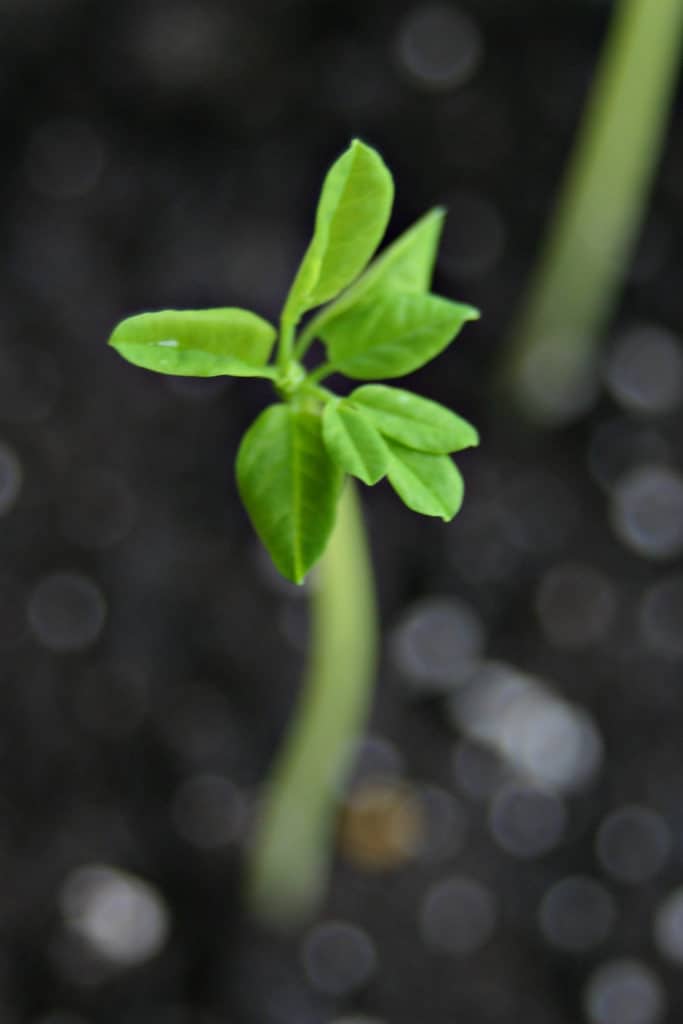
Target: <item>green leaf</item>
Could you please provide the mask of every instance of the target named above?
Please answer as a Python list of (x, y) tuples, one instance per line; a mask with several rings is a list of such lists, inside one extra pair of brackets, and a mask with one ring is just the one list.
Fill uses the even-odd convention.
[(332, 165), (325, 179), (317, 209), (314, 233), (287, 299), (283, 315), (284, 322), (296, 323), (302, 313), (331, 299), (352, 282), (368, 263), (384, 234), (391, 211), (394, 189), (392, 176), (377, 151), (355, 139), (342, 156)]
[(349, 308), (378, 294), (390, 291), (409, 293), (421, 293), (429, 290), (445, 215), (445, 209), (438, 207), (428, 212), (391, 244), (384, 252), (380, 254), (360, 277), (333, 302), (316, 316), (316, 336), (324, 338), (323, 326), (333, 319), (343, 315)]
[(237, 457), (236, 470), (239, 491), (255, 529), (281, 573), (293, 582), (301, 583), (310, 568), (322, 553), (334, 525), (337, 502), (344, 475), (330, 457), (323, 443), (319, 413), (283, 404), (275, 404), (265, 409), (244, 435)]
[(219, 375), (273, 377), (275, 370), (266, 366), (276, 337), (276, 328), (255, 314), (239, 308), (182, 311), (167, 310), (136, 315), (121, 321), (108, 341), (128, 361), (144, 368), (171, 375), (210, 377)]
[(451, 520), (461, 507), (464, 494), (464, 484), (460, 473), (449, 456), (418, 452), (392, 442), (387, 442), (392, 453), (387, 477), (395, 491), (409, 508), (421, 514), (440, 517), (446, 521)]
[(459, 304), (431, 294), (389, 293), (350, 308), (345, 316), (329, 323), (324, 331), (330, 359), (335, 368), (353, 379), (369, 379), (398, 377), (414, 371), (435, 357), (451, 342), (465, 322), (478, 317), (478, 312), (470, 306)]
[(409, 391), (383, 385), (365, 385), (354, 390), (349, 398), (372, 422), (380, 433), (410, 448), (437, 454), (444, 454), (475, 446), (479, 443), (478, 433), (471, 424), (439, 403), (416, 395)]
[(323, 438), (328, 451), (337, 464), (346, 472), (357, 477), (368, 485), (373, 485), (386, 474), (389, 462), (389, 452), (387, 447), (372, 421), (343, 399), (328, 401), (323, 414)]

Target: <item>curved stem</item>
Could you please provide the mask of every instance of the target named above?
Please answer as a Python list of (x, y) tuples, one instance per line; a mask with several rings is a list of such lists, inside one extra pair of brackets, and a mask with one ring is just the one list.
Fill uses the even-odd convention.
[(324, 307), (321, 311), (312, 318), (308, 322), (302, 330), (296, 342), (295, 349), (295, 356), (297, 360), (301, 360), (306, 353), (316, 337), (317, 331), (327, 307)]
[(508, 352), (504, 356), (499, 383), (525, 415), (545, 426), (568, 421), (583, 410), (580, 403), (597, 358), (600, 336), (614, 308), (645, 210), (651, 182), (660, 157), (679, 70), (683, 37), (683, 0), (622, 0), (617, 4), (548, 235), (525, 302), (513, 328)]
[(335, 372), (335, 366), (330, 362), (325, 362), (317, 367), (310, 373), (308, 375), (308, 381), (314, 383), (318, 383)]
[(312, 917), (324, 895), (332, 856), (332, 840), (338, 802), (357, 740), (365, 725), (375, 676), (378, 640), (373, 574), (361, 511), (354, 485), (348, 480), (341, 499), (336, 526), (321, 563), (312, 597), (311, 642), (305, 680), (289, 733), (273, 767), (248, 855), (248, 900), (252, 913), (266, 925), (287, 929)]

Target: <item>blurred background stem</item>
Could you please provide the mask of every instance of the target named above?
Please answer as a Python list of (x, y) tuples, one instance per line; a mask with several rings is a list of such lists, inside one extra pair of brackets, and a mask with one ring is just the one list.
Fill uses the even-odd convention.
[(367, 718), (376, 672), (378, 633), (373, 574), (361, 508), (354, 485), (348, 479), (341, 499), (336, 526), (312, 585), (309, 658), (302, 692), (283, 746), (276, 759), (267, 783), (248, 858), (248, 899), (252, 913), (264, 924), (286, 929), (311, 918), (324, 896), (331, 863), (336, 813), (350, 763)]
[(683, 0), (618, 0), (590, 94), (537, 267), (502, 361), (500, 386), (521, 414), (543, 426), (558, 426), (581, 414), (590, 400), (600, 338), (617, 301), (644, 215), (652, 180), (660, 158), (680, 64), (683, 33)]

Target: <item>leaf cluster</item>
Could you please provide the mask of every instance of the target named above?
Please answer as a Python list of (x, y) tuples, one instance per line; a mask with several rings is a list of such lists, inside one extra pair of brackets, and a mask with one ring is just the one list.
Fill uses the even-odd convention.
[[(406, 505), (417, 512), (450, 521), (462, 504), (464, 482), (450, 455), (478, 443), (477, 431), (466, 421), (440, 404), (395, 386), (366, 382), (341, 398), (321, 384), (333, 372), (364, 382), (397, 378), (414, 371), (443, 352), (467, 321), (479, 317), (475, 308), (429, 293), (444, 214), (440, 207), (428, 212), (371, 263), (389, 221), (394, 191), (392, 176), (376, 150), (356, 139), (328, 170), (318, 203), (314, 231), (284, 305), (279, 330), (256, 314), (239, 308), (141, 313), (121, 321), (109, 341), (126, 360), (160, 373), (204, 377), (224, 375), (271, 378), (279, 399), (258, 416), (241, 441), (236, 464), (238, 489), (254, 527), (283, 575), (299, 584), (322, 553), (334, 525), (337, 503), (346, 473), (371, 486), (385, 477)], [(313, 341), (322, 341), (327, 359), (309, 372), (302, 361)], [(301, 318), (316, 309), (299, 330)]]

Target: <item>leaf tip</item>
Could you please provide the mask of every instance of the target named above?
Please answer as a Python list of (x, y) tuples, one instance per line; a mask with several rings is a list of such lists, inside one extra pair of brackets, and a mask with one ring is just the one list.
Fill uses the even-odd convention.
[(121, 324), (117, 324), (109, 336), (106, 345), (115, 349), (121, 355), (120, 347), (121, 345), (120, 336), (120, 330)]
[(444, 510), (440, 517), (444, 523), (450, 523), (458, 514), (462, 508), (464, 497), (464, 493), (461, 494), (456, 507), (452, 507)]
[(470, 423), (466, 421), (462, 421), (465, 428), (464, 437), (461, 437), (461, 442), (458, 447), (453, 451), (460, 451), (471, 448), (478, 447), (480, 444), (480, 435), (478, 430)]
[(358, 137), (353, 137), (346, 151), (354, 160), (358, 157), (367, 156), (378, 157), (379, 155), (375, 149)]
[(350, 150), (360, 149), (375, 152), (375, 150), (370, 145), (360, 138), (355, 135), (351, 140), (349, 147)]
[(394, 186), (393, 177), (380, 152), (373, 146), (358, 137), (353, 137), (349, 146), (348, 151), (354, 154), (361, 153), (372, 160), (376, 165), (378, 169), (382, 168), (386, 180), (392, 191), (392, 199)]
[(293, 566), (284, 567), (282, 563), (273, 559), (273, 563), (281, 575), (289, 582), (299, 587), (304, 585), (306, 581), (307, 571)]

